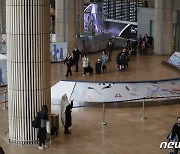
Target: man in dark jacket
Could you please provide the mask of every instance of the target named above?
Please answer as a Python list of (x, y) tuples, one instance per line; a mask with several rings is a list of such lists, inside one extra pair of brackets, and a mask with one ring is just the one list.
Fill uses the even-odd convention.
[[(174, 125), (172, 129), (172, 133), (171, 140), (172, 142), (176, 135), (178, 136), (178, 140), (180, 143), (180, 116), (179, 118), (178, 116), (177, 121)], [(174, 154), (177, 154), (178, 153), (178, 149), (175, 149), (174, 152)]]
[(70, 73), (70, 77), (72, 75), (71, 66), (73, 65), (73, 61), (71, 56), (69, 52), (68, 51), (66, 59), (64, 60), (64, 64), (68, 65), (67, 66), (67, 71), (66, 76), (67, 78)]
[(76, 68), (75, 72), (78, 72), (78, 63), (81, 53), (78, 49), (77, 47), (73, 50), (72, 54), (73, 52), (73, 61)]
[(108, 52), (109, 58), (110, 61), (112, 58), (112, 53), (114, 48), (114, 44), (110, 38), (108, 44), (107, 42), (107, 47), (106, 48)]

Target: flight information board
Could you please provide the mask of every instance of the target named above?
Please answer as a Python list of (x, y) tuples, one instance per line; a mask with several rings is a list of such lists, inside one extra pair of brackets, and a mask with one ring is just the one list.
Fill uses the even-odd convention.
[(126, 21), (137, 22), (137, 11), (139, 7), (146, 7), (147, 5), (147, 1), (131, 0), (104, 0), (103, 3), (103, 11), (104, 19), (110, 19), (121, 20)]

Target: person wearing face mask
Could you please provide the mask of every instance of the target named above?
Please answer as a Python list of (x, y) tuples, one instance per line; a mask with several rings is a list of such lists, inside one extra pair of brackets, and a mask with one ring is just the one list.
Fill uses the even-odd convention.
[[(177, 134), (178, 140), (179, 143), (180, 141), (180, 116), (179, 118), (178, 116), (177, 121), (174, 125), (172, 129), (172, 133), (171, 140), (172, 142)], [(174, 152), (174, 154), (177, 154), (178, 153), (178, 149), (175, 149)]]

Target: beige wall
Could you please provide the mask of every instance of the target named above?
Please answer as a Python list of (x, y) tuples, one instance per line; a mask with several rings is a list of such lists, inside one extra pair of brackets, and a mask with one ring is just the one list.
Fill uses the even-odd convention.
[[(180, 0), (174, 0), (174, 9), (176, 9), (180, 10)], [(153, 7), (154, 9), (155, 5), (155, 0), (147, 0), (148, 2), (149, 7)]]

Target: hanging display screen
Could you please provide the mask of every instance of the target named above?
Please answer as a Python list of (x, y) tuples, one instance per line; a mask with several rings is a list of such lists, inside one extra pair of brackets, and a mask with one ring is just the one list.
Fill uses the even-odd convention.
[(110, 19), (121, 20), (126, 21), (137, 22), (137, 11), (139, 7), (146, 7), (147, 2), (146, 1), (130, 0), (104, 0), (103, 7), (103, 8), (104, 13), (103, 14), (105, 19)]

